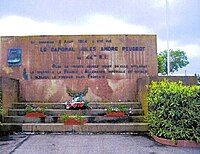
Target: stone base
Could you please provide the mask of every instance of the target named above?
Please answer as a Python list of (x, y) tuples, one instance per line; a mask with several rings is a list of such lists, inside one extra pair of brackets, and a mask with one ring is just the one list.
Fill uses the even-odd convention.
[(146, 123), (119, 123), (115, 124), (109, 123), (87, 123), (84, 125), (64, 125), (63, 123), (47, 124), (40, 124), (32, 123), (28, 123), (26, 124), (22, 124), (22, 131), (27, 132), (81, 132), (100, 133), (104, 133), (111, 132), (109, 133), (131, 132), (147, 132), (148, 130), (148, 124)]
[(181, 140), (173, 141), (169, 139), (166, 139), (155, 136), (153, 136), (154, 140), (159, 143), (166, 145), (178, 147), (186, 147), (195, 148), (199, 147), (198, 148), (200, 147), (200, 143), (197, 143), (193, 141), (185, 140)]

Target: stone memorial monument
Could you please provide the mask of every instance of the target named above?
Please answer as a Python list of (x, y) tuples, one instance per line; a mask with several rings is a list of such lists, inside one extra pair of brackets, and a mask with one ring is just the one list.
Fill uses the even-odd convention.
[(0, 76), (18, 79), (20, 83), (19, 92), (20, 90), (20, 98), (25, 101), (48, 101), (63, 102), (66, 100), (70, 100), (71, 98), (66, 92), (66, 87), (68, 87), (72, 90), (81, 91), (84, 87), (88, 86), (88, 92), (84, 99), (91, 101), (133, 101), (137, 100), (137, 80), (146, 76), (157, 76), (156, 41), (156, 35), (56, 35), (48, 35), (46, 36), (12, 36), (0, 37), (0, 63), (1, 67), (0, 72)]

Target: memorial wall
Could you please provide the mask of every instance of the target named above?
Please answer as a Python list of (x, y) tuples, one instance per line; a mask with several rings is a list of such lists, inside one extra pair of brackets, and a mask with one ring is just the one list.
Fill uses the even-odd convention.
[(66, 92), (66, 86), (76, 91), (81, 91), (86, 86), (90, 87), (85, 99), (91, 101), (137, 101), (137, 80), (145, 76), (157, 76), (157, 61), (156, 56), (157, 52), (156, 41), (156, 35), (61, 35), (53, 36), (49, 35), (45, 36), (19, 36), (1, 37), (0, 42), (0, 63), (1, 67), (0, 74), (2, 76), (9, 77), (20, 80), (20, 95), (23, 100), (28, 101), (49, 101), (62, 102), (70, 98)]

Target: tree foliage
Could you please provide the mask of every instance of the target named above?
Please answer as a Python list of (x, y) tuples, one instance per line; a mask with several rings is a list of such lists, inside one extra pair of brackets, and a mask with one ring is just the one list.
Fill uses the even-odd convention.
[[(189, 62), (185, 52), (180, 50), (170, 50), (170, 73), (174, 73), (174, 72), (178, 71), (179, 68), (182, 68), (189, 64)], [(160, 53), (159, 53), (157, 57), (158, 61), (158, 73), (162, 73), (160, 74), (165, 75), (167, 74), (167, 50), (165, 50)]]
[(200, 74), (197, 75), (196, 73), (195, 75), (197, 78), (198, 83), (200, 86)]

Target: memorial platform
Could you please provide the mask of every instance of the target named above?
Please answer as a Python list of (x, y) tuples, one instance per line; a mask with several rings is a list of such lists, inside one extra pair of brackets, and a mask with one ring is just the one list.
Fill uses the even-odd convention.
[[(148, 125), (145, 121), (146, 119), (143, 112), (140, 102), (91, 102), (90, 105), (92, 109), (80, 110), (69, 110), (65, 109), (65, 104), (57, 102), (12, 102), (12, 106), (9, 110), (8, 115), (4, 117), (4, 125), (8, 125), (13, 129), (17, 128), (17, 131), (28, 132), (69, 132), (86, 133), (84, 132), (91, 133), (120, 133), (127, 132), (125, 133), (144, 132), (148, 132)], [(37, 106), (39, 107), (44, 106), (46, 107), (45, 114), (46, 116), (44, 122), (39, 118), (27, 118), (23, 115), (25, 115), (25, 108), (27, 104)], [(122, 117), (106, 117), (106, 108), (110, 106), (114, 107), (120, 105), (126, 105), (128, 108), (132, 108), (132, 115), (126, 115)], [(66, 113), (69, 115), (73, 115), (77, 114), (83, 116), (87, 121), (87, 123), (83, 125), (65, 125), (59, 117), (62, 113)]]

